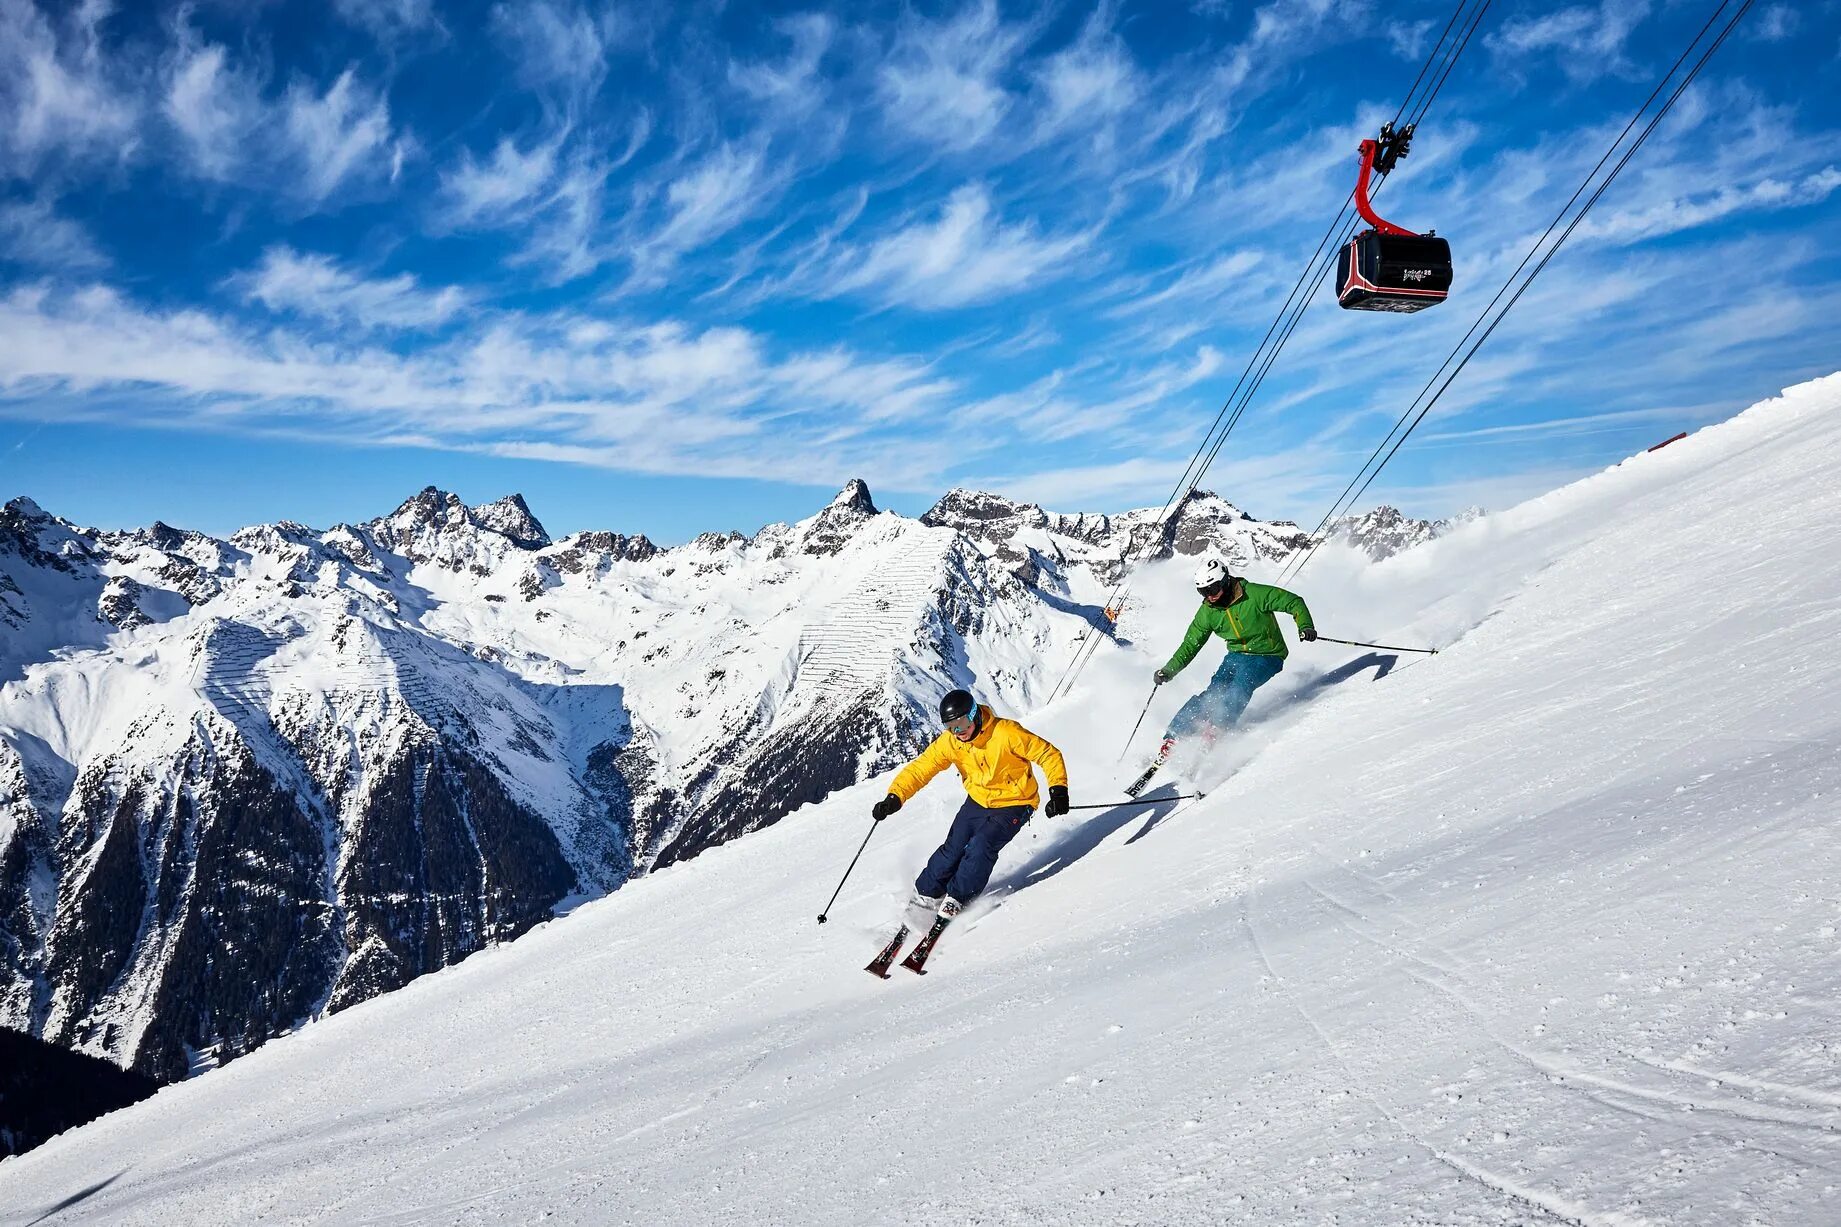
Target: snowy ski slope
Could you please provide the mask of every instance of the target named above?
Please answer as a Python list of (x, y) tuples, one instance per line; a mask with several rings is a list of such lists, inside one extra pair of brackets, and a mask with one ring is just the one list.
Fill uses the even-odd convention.
[[(50, 1223), (1193, 1224), (1817, 1224), (1841, 1222), (1841, 806), (1841, 375), (1800, 387), (1729, 422), (1370, 569), (1329, 558), (1300, 580), (1326, 634), (1450, 645), (1430, 660), (1303, 645), (1220, 763), (1245, 764), (1194, 806), (1037, 819), (1000, 863), (991, 900), (947, 934), (927, 975), (878, 982), (860, 971), (957, 798), (947, 777), (880, 829), (823, 929), (812, 920), (865, 830), (874, 782), (625, 888), (514, 942), (331, 1018), (0, 1166), (0, 1220)], [(1118, 742), (1189, 607), (1179, 563), (1147, 578), (1164, 624), (1095, 663), (1072, 699), (1030, 721), (1068, 750), (1077, 804), (1116, 789)], [(1218, 657), (1213, 647), (1162, 696), (1152, 721), (1166, 716)]]

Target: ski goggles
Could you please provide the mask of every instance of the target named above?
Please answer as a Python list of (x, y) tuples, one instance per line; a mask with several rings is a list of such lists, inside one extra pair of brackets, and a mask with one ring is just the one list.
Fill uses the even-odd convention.
[(979, 709), (976, 703), (969, 712), (964, 716), (944, 722), (944, 729), (961, 737), (969, 735), (976, 729)]
[(1220, 596), (1226, 591), (1229, 580), (1220, 580), (1197, 589), (1200, 595), (1206, 599), (1212, 600)]

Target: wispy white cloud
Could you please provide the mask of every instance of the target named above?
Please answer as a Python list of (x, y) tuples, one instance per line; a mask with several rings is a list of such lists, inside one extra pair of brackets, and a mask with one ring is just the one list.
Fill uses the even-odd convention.
[(513, 259), (515, 263), (536, 265), (549, 270), (552, 280), (559, 284), (589, 274), (602, 266), (609, 257), (600, 239), (608, 168), (584, 158), (573, 163), (556, 181), (529, 239)]
[(110, 261), (100, 250), (87, 229), (66, 217), (60, 216), (48, 202), (42, 201), (0, 203), (0, 258), (39, 269), (61, 272), (87, 272), (106, 266)]
[(1778, 3), (1769, 5), (1760, 10), (1750, 24), (1748, 37), (1761, 42), (1782, 42), (1792, 37), (1801, 28), (1801, 15), (1796, 8), (1788, 4)]
[(723, 143), (672, 177), (663, 185), (661, 217), (650, 229), (636, 230), (629, 239), (629, 252), (637, 282), (646, 283), (668, 270), (682, 254), (698, 249), (735, 228), (770, 203), (778, 181), (769, 174), (763, 149)]
[(180, 138), (181, 147), (194, 173), (208, 180), (227, 181), (241, 176), (251, 162), (263, 160), (261, 150), (253, 147), (257, 132), (269, 119), (261, 80), (254, 74), (230, 63), (226, 47), (205, 42), (182, 21), (176, 28), (174, 46), (166, 65), (162, 111)]
[(182, 10), (173, 26), (171, 47), (162, 64), (160, 110), (175, 135), (186, 169), (205, 180), (264, 189), (311, 209), (340, 204), (345, 193), (394, 181), (414, 141), (394, 125), (384, 90), (363, 80), (351, 66), (323, 87), (303, 78), (294, 79), (279, 97), (270, 97), (265, 73), (258, 64), (236, 61), (228, 47), (208, 41), (187, 24), (188, 13)]
[(522, 149), (512, 137), (501, 137), (489, 159), (482, 161), (465, 151), (456, 165), (441, 175), (441, 188), (450, 220), (457, 225), (496, 224), (525, 216), (543, 198), (557, 173), (559, 151), (567, 134), (567, 129)]
[(469, 295), (458, 287), (424, 288), (413, 275), (406, 273), (383, 279), (364, 278), (342, 267), (328, 255), (300, 254), (287, 246), (269, 247), (258, 266), (230, 278), (228, 286), (246, 301), (258, 302), (271, 311), (292, 313), (365, 329), (429, 329), (445, 324), (468, 305)]
[(1841, 168), (1830, 166), (1795, 180), (1767, 178), (1748, 184), (1721, 187), (1711, 192), (1664, 200), (1635, 208), (1589, 217), (1574, 234), (1577, 239), (1591, 238), (1627, 243), (1704, 226), (1739, 213), (1803, 207), (1825, 201), (1841, 187)]
[(1401, 58), (1410, 61), (1422, 59), (1434, 30), (1441, 27), (1430, 18), (1416, 21), (1390, 21), (1386, 23), (1386, 33), (1390, 47)]
[(392, 40), (414, 33), (438, 28), (432, 0), (333, 0), (333, 9), (346, 21), (383, 39)]
[(1018, 390), (967, 404), (954, 412), (954, 421), (965, 428), (987, 431), (1001, 423), (1033, 441), (1061, 443), (1085, 436), (1118, 436), (1146, 416), (1163, 416), (1188, 409), (1181, 401), (1184, 393), (1213, 379), (1222, 369), (1226, 358), (1217, 348), (1203, 344), (1189, 359), (1161, 362), (1141, 371), (1114, 374), (1080, 389), (1079, 371), (1057, 370)]
[(441, 174), (439, 197), (434, 213), (440, 226), (464, 229), (509, 229), (523, 236), (510, 260), (513, 264), (540, 267), (557, 285), (596, 271), (619, 254), (614, 239), (604, 232), (609, 179), (638, 154), (651, 138), (651, 117), (642, 111), (633, 120), (620, 151), (608, 159), (599, 148), (600, 140), (595, 130), (577, 132), (566, 124), (524, 147), (509, 137), (502, 138), (487, 160), (463, 151), (457, 163)]
[(121, 161), (134, 149), (140, 104), (126, 82), (119, 80), (102, 52), (103, 27), (114, 14), (108, 0), (89, 0), (44, 12), (31, 0), (0, 0), (0, 171), (31, 177), (51, 155)]
[(1231, 287), (1244, 286), (1251, 272), (1262, 264), (1262, 252), (1240, 249), (1223, 253), (1204, 264), (1186, 269), (1158, 290), (1133, 294), (1107, 311), (1106, 315), (1116, 318), (1142, 314), (1176, 304), (1187, 304), (1220, 296)]
[(637, 33), (637, 27), (624, 9), (612, 5), (596, 11), (570, 0), (534, 0), (525, 3), (496, 5), (492, 11), (493, 25), (512, 55), (519, 81), (530, 88), (558, 93), (572, 109), (587, 105), (606, 78), (610, 53)]
[(393, 132), (388, 105), (381, 92), (365, 86), (349, 67), (322, 93), (299, 81), (290, 87), (284, 100), (283, 129), (293, 144), (299, 164), (302, 195), (317, 205), (354, 181), (395, 180), (406, 148), (402, 139)]
[(1053, 135), (1106, 122), (1136, 106), (1144, 89), (1136, 63), (1122, 41), (1109, 28), (1110, 13), (1103, 10), (1091, 17), (1074, 43), (1044, 60), (1032, 73), (1043, 101), (1037, 123), (1043, 135)]
[(987, 346), (984, 352), (1001, 359), (1013, 359), (1029, 353), (1059, 345), (1064, 338), (1042, 318), (1032, 319), (1021, 331)]
[[(901, 451), (891, 439), (873, 435), (874, 424), (943, 404), (957, 386), (912, 358), (865, 358), (842, 348), (777, 354), (763, 337), (741, 328), (696, 329), (677, 320), (643, 324), (571, 314), (532, 317), (501, 313), (480, 317), (465, 333), (406, 355), (368, 343), (342, 342), (280, 328), (254, 329), (205, 311), (148, 309), (105, 285), (66, 291), (35, 283), (0, 297), (0, 406), (60, 404), (62, 398), (134, 387), (133, 404), (98, 399), (90, 411), (134, 421), (227, 429), (295, 429), (362, 444), (415, 435), (429, 445), (564, 459), (633, 471), (783, 478), (822, 462), (846, 466)], [(346, 316), (343, 293), (375, 293), (335, 275), (330, 314)], [(923, 454), (945, 464), (952, 449), (921, 442), (907, 448), (909, 467)], [(290, 291), (290, 302), (313, 301), (316, 290)]]
[(1013, 103), (1003, 78), (1027, 39), (1026, 31), (1003, 21), (994, 0), (978, 0), (941, 22), (911, 14), (906, 18), (878, 75), (878, 90), (884, 118), (894, 129), (925, 145), (962, 151), (979, 145), (993, 134)]
[(1026, 287), (1040, 286), (1074, 273), (1070, 258), (1090, 247), (1095, 235), (1089, 232), (1052, 236), (1042, 235), (1032, 222), (1006, 225), (996, 217), (986, 188), (969, 184), (955, 191), (934, 220), (917, 220), (863, 248), (840, 249), (834, 257), (824, 294), (871, 292), (887, 303), (936, 310), (989, 301)]
[(1537, 16), (1510, 19), (1484, 41), (1491, 50), (1504, 57), (1523, 58), (1542, 53), (1556, 53), (1560, 66), (1570, 76), (1589, 79), (1627, 68), (1626, 45), (1631, 35), (1653, 8), (1649, 0), (1602, 0), (1596, 5), (1579, 5), (1546, 11)]
[(1668, 405), (1656, 407), (1591, 414), (1557, 416), (1535, 421), (1462, 429), (1431, 431), (1415, 436), (1415, 443), (1451, 442), (1496, 438), (1524, 440), (1530, 436), (1572, 434), (1612, 427), (1620, 428), (1659, 423), (1699, 423), (1709, 420), (1720, 412), (1720, 406), (1704, 405), (1687, 407)]
[(820, 12), (794, 15), (775, 24), (777, 30), (790, 46), (782, 59), (736, 60), (728, 66), (728, 81), (755, 102), (768, 108), (783, 121), (790, 122), (810, 115), (823, 105), (829, 89), (820, 67), (836, 36), (837, 24), (833, 18)]

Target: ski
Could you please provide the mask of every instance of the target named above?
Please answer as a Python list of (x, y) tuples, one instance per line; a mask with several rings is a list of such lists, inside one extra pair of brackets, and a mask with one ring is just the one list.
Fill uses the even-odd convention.
[(1175, 747), (1175, 741), (1173, 737), (1166, 736), (1153, 760), (1145, 769), (1123, 792), (1129, 798), (1137, 798), (1153, 777), (1168, 761)]
[(866, 966), (865, 970), (885, 980), (890, 978), (889, 968), (909, 935), (909, 928), (904, 923), (887, 945), (881, 951), (870, 964)]
[(951, 920), (951, 917), (939, 916), (929, 931), (902, 962), (901, 966), (918, 974), (927, 974), (924, 965), (937, 941)]
[(1136, 799), (1144, 789), (1161, 766), (1161, 762), (1153, 762), (1129, 785), (1124, 790), (1125, 797)]

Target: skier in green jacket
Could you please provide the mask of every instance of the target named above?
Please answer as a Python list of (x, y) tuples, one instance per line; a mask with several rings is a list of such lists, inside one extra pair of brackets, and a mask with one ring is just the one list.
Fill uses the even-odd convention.
[(1228, 652), (1207, 686), (1184, 704), (1170, 724), (1153, 765), (1126, 792), (1136, 796), (1156, 770), (1167, 761), (1179, 740), (1199, 733), (1208, 744), (1219, 731), (1237, 724), (1256, 689), (1280, 673), (1289, 650), (1274, 614), (1282, 611), (1292, 616), (1303, 641), (1314, 641), (1317, 636), (1307, 604), (1293, 592), (1233, 576), (1221, 559), (1210, 557), (1200, 565), (1194, 580), (1202, 602), (1176, 652), (1153, 676), (1158, 687), (1176, 677), (1194, 658), (1212, 635), (1218, 635), (1227, 643)]

